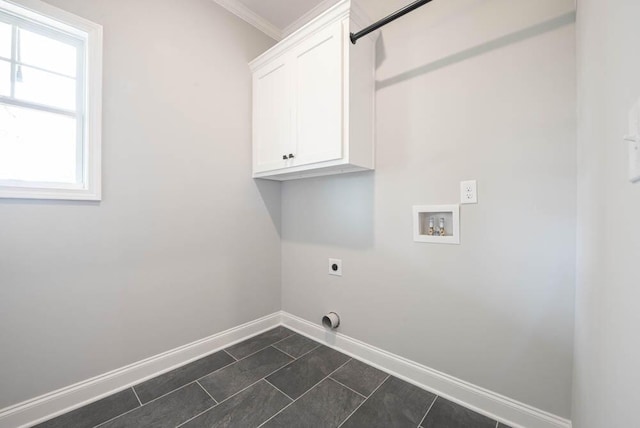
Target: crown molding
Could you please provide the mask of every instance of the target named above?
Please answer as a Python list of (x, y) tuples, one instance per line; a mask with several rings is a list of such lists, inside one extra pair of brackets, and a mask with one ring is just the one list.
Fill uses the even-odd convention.
[(316, 6), (314, 8), (307, 12), (283, 29), (282, 32), (283, 37), (286, 37), (302, 27), (312, 20), (317, 17), (321, 14), (326, 11), (339, 2), (339, 0), (324, 0)]
[(341, 20), (350, 15), (351, 0), (341, 0), (328, 10), (317, 17), (310, 22), (305, 24), (302, 28), (296, 30), (294, 34), (288, 36), (258, 57), (249, 63), (251, 70), (255, 71), (271, 60), (286, 52), (292, 47), (313, 34), (318, 32), (335, 22)]
[(277, 27), (265, 19), (248, 8), (238, 0), (213, 0), (213, 1), (238, 17), (242, 19), (275, 40), (280, 41), (283, 37), (283, 32)]

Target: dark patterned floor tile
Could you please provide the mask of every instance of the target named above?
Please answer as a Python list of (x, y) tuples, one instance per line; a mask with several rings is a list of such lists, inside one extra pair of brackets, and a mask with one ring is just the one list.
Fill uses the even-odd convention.
[(394, 377), (389, 377), (344, 424), (343, 428), (360, 428), (364, 427), (371, 428), (414, 428), (419, 425), (427, 410), (435, 398), (435, 395)]
[(272, 347), (269, 347), (218, 371), (199, 380), (200, 383), (213, 398), (219, 402), (233, 395), (289, 363), (292, 358)]
[(181, 427), (188, 428), (241, 428), (256, 427), (263, 423), (289, 404), (291, 400), (268, 383), (262, 380), (213, 408), (185, 424)]
[(267, 378), (267, 380), (290, 397), (295, 400), (349, 360), (349, 357), (339, 352), (325, 346), (322, 346), (289, 364)]

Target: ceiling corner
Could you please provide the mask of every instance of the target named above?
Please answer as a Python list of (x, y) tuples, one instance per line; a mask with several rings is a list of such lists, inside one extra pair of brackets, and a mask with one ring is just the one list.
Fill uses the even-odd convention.
[(290, 24), (282, 30), (283, 38), (294, 32), (315, 18), (335, 5), (340, 1), (338, 0), (322, 0), (320, 3)]
[(238, 0), (212, 0), (216, 3), (235, 15), (264, 33), (275, 40), (280, 41), (283, 37), (283, 32), (278, 28), (265, 19), (248, 8)]

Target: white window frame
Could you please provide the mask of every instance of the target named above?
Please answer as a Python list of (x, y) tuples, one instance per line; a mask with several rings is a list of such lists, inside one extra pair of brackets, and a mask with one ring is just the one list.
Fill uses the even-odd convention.
[(84, 78), (81, 82), (84, 90), (79, 96), (78, 105), (79, 140), (77, 144), (82, 144), (82, 181), (78, 183), (41, 183), (0, 180), (0, 198), (47, 199), (101, 201), (101, 154), (102, 86), (102, 55), (103, 33), (102, 26), (38, 0), (0, 0), (0, 9), (19, 18), (40, 24), (68, 34), (83, 41), (84, 48), (80, 50), (84, 58), (84, 68), (77, 76), (78, 80)]

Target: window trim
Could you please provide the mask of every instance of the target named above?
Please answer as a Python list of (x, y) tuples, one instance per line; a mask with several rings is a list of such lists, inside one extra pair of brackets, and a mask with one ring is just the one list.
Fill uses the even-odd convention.
[(78, 105), (79, 126), (82, 126), (83, 159), (82, 164), (82, 183), (56, 183), (12, 182), (8, 181), (0, 182), (0, 198), (43, 199), (101, 201), (101, 173), (102, 63), (103, 29), (100, 25), (38, 0), (0, 0), (0, 9), (23, 18), (84, 39), (85, 47), (83, 51), (85, 68), (84, 73), (78, 74), (77, 78), (81, 79), (84, 75), (82, 104)]

